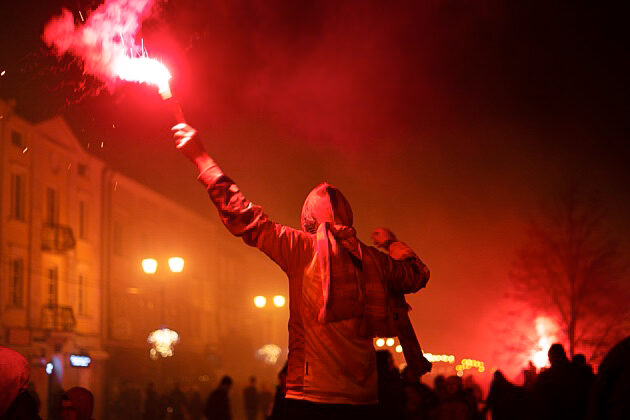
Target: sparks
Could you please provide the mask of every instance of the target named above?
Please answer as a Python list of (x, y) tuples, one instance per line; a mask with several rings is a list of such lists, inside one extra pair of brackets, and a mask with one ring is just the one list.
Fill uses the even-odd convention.
[(78, 12), (80, 16), (81, 21), (84, 22), (85, 22), (84, 18), (80, 10)]
[(0, 76), (4, 76), (6, 72), (6, 70), (2, 70), (4, 71), (0, 72)]

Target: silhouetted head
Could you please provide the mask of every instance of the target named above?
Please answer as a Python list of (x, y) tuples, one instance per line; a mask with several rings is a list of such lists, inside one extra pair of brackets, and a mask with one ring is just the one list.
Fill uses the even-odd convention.
[(353, 215), (351, 207), (344, 195), (336, 187), (324, 182), (313, 189), (307, 197), (303, 205), (301, 216), (301, 225), (304, 232), (315, 233), (320, 224), (326, 222), (331, 222), (332, 224), (352, 227), (353, 221)]
[(559, 343), (554, 343), (550, 348), (548, 352), (548, 356), (551, 366), (557, 366), (562, 365), (568, 363), (568, 359), (563, 345)]
[(585, 355), (583, 354), (576, 354), (573, 356), (572, 363), (575, 364), (577, 366), (584, 366), (587, 364)]
[(223, 376), (221, 380), (220, 385), (223, 388), (228, 389), (232, 386), (233, 382), (232, 378), (230, 376), (226, 375), (224, 376)]
[(94, 398), (92, 393), (85, 388), (78, 387), (71, 388), (63, 394), (61, 402), (61, 416), (62, 420), (91, 420), (94, 404)]

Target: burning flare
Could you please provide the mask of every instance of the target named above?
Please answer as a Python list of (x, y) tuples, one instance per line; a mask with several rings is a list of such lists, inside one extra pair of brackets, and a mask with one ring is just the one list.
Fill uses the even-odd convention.
[(143, 20), (150, 16), (154, 6), (159, 0), (107, 0), (91, 13), (83, 23), (75, 26), (74, 17), (70, 11), (63, 9), (61, 15), (50, 20), (44, 29), (43, 38), (47, 45), (54, 47), (59, 56), (69, 53), (81, 59), (85, 73), (93, 75), (107, 82), (116, 77), (125, 80), (156, 85), (162, 94), (171, 95), (168, 83), (171, 76), (167, 68), (160, 62), (147, 56), (144, 46), (138, 47), (133, 43)]

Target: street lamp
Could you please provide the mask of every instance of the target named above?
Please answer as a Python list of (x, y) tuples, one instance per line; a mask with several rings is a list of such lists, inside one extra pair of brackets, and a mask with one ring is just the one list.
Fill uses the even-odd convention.
[(274, 305), (277, 307), (283, 307), (285, 304), (285, 297), (281, 295), (277, 295), (273, 297), (273, 299)]
[[(161, 286), (161, 315), (162, 327), (151, 332), (147, 340), (152, 346), (150, 354), (154, 360), (159, 355), (165, 358), (173, 355), (173, 347), (179, 340), (179, 336), (176, 332), (165, 327), (165, 297), (164, 284), (162, 281)], [(157, 273), (158, 263), (156, 259), (152, 258), (146, 258), (141, 261), (142, 268), (145, 273), (149, 275), (153, 275)], [(183, 271), (184, 265), (184, 259), (180, 257), (172, 257), (168, 259), (169, 270), (173, 273), (179, 273)]]
[(258, 308), (263, 308), (266, 304), (266, 298), (263, 296), (256, 296), (254, 299), (254, 305)]

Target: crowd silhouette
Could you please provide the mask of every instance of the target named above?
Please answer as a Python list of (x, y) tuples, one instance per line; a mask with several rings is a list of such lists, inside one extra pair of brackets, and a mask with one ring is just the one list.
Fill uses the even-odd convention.
[[(630, 336), (610, 350), (599, 366), (597, 374), (582, 354), (577, 354), (570, 360), (561, 344), (552, 345), (548, 353), (550, 367), (537, 371), (532, 364), (522, 372), (522, 384), (511, 383), (500, 369), (495, 371), (486, 398), (472, 376), (463, 377), (438, 375), (433, 378), (431, 386), (421, 381), (407, 368), (398, 371), (389, 350), (379, 350), (376, 354), (379, 381), (378, 386), (379, 404), (360, 419), (425, 420), (523, 420), (527, 419), (554, 420), (618, 420), (630, 418)], [(230, 392), (234, 382), (230, 376), (224, 376), (205, 400), (196, 386), (183, 388), (176, 382), (170, 392), (160, 394), (153, 383), (148, 384), (144, 392), (135, 384), (128, 382), (123, 383), (108, 409), (108, 417), (113, 419), (198, 420), (233, 420)], [(0, 420), (39, 419), (40, 401), (29, 380), (29, 368), (24, 357), (9, 349), (1, 348), (3, 357), (2, 376), (0, 383)], [(248, 420), (290, 420), (291, 416), (287, 414), (286, 385), (287, 363), (279, 372), (275, 396), (264, 385), (258, 388), (255, 377), (250, 377), (248, 385), (243, 388), (243, 410)], [(59, 402), (49, 413), (49, 419), (92, 420), (94, 397), (88, 389), (73, 387), (60, 393)]]

